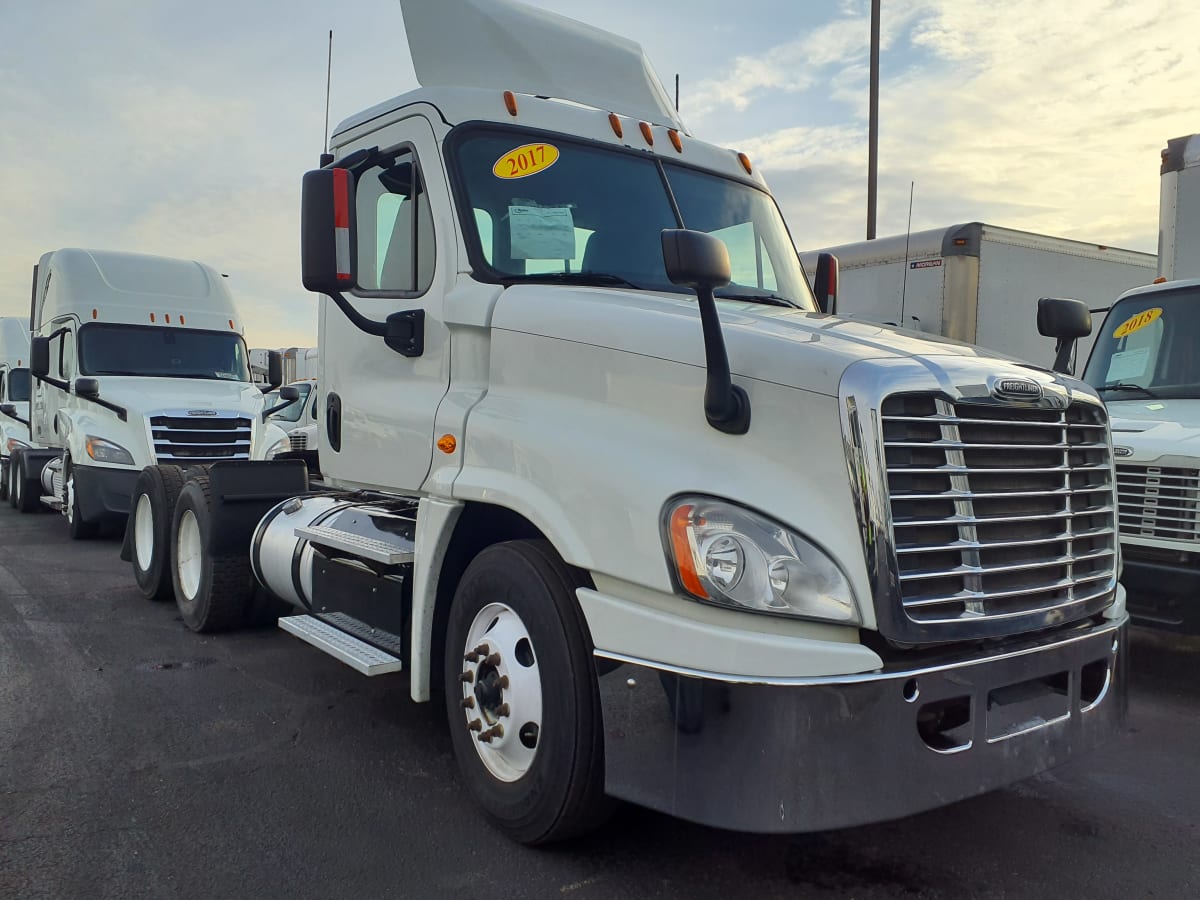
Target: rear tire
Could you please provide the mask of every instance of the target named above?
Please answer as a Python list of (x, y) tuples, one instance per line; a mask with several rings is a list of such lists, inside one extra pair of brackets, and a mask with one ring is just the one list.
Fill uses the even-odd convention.
[(15, 506), (21, 513), (30, 513), (38, 511), (41, 507), (40, 499), (41, 493), (41, 484), (40, 471), (30, 475), (28, 462), (22, 453), (19, 458), (19, 467), (14, 476)]
[(171, 572), (171, 544), (173, 515), (184, 481), (183, 471), (179, 466), (165, 465), (145, 468), (139, 475), (134, 491), (129, 524), (132, 536), (131, 560), (139, 589), (145, 598), (159, 602), (172, 599), (174, 590)]
[[(2, 472), (0, 472), (0, 501), (7, 501), (9, 494), (9, 471), (11, 467), (11, 455), (6, 463), (2, 468)], [(0, 440), (4, 440), (1, 435)]]
[(448, 615), (444, 669), (446, 706), (453, 746), (464, 781), (493, 824), (516, 841), (531, 845), (566, 839), (594, 829), (606, 819), (614, 803), (604, 795), (603, 730), (592, 643), (574, 594), (581, 581), (546, 541), (521, 540), (488, 546), (470, 563), (459, 584)]

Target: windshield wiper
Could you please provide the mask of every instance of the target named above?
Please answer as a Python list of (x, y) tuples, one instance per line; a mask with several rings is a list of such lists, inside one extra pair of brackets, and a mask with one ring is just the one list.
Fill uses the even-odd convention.
[(1106, 384), (1099, 387), (1096, 389), (1101, 392), (1106, 391), (1138, 391), (1150, 398), (1159, 399), (1158, 394), (1142, 386), (1133, 383), (1117, 382), (1118, 383)]
[(778, 295), (770, 293), (723, 291), (714, 291), (714, 296), (718, 299), (728, 299), (791, 308), (799, 308), (797, 304)]
[(551, 272), (549, 273), (536, 273), (525, 275), (509, 276), (514, 281), (542, 281), (565, 284), (593, 285), (604, 286), (622, 286), (643, 290), (641, 286), (621, 276), (602, 272)]

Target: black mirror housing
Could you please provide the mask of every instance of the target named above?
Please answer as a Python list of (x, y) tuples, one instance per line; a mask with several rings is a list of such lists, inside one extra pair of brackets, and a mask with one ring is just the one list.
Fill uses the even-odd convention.
[(283, 371), (283, 358), (280, 352), (272, 350), (268, 352), (268, 390), (272, 390), (280, 386), (284, 380)]
[(299, 389), (294, 385), (288, 385), (281, 388), (279, 394), (280, 400), (289, 402), (290, 403), (299, 400), (300, 396)]
[(30, 354), (30, 370), (32, 377), (43, 378), (49, 375), (50, 367), (50, 340), (45, 337), (33, 337), (31, 341)]
[(305, 289), (318, 293), (333, 294), (354, 288), (357, 284), (356, 271), (357, 254), (355, 192), (355, 177), (349, 169), (332, 168), (309, 171), (302, 178), (301, 241), (302, 282)]
[(100, 387), (99, 382), (96, 378), (88, 377), (78, 377), (74, 383), (74, 392), (76, 395), (86, 399), (94, 399), (100, 396)]
[(835, 255), (824, 252), (819, 254), (814, 279), (814, 294), (818, 309), (822, 312), (831, 314), (836, 312), (836, 304), (840, 271), (839, 261)]
[(666, 273), (672, 283), (700, 290), (710, 290), (728, 284), (731, 278), (731, 266), (727, 248), (721, 240), (706, 233), (684, 229), (668, 229), (661, 232), (662, 249)]
[(0, 404), (0, 414), (10, 417), (15, 418), (17, 417), (17, 410), (14, 404), (10, 403)]
[(1042, 336), (1055, 338), (1061, 340), (1074, 340), (1090, 335), (1092, 328), (1091, 316), (1088, 306), (1083, 301), (1067, 298), (1040, 298), (1038, 302), (1037, 317), (1037, 329)]

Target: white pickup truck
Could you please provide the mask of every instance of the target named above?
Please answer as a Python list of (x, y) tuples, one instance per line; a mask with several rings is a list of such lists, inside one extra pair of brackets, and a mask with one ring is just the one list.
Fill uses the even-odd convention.
[(279, 625), (369, 676), (406, 676), (413, 701), (443, 701), (464, 784), (496, 825), (520, 842), (541, 843), (593, 828), (617, 797), (702, 823), (767, 833), (827, 829), (903, 816), (1008, 784), (1064, 762), (1108, 737), (1123, 721), (1125, 652), (1109, 427), (1101, 399), (1083, 382), (976, 350), (819, 313), (779, 210), (753, 160), (690, 135), (636, 43), (514, 2), (402, 3), (420, 89), (366, 110), (335, 129), (332, 155), (303, 179), (302, 281), (320, 296), (320, 458), (328, 490), (310, 491), (300, 462), (218, 462), (171, 497), (155, 467), (143, 471), (139, 489), (165, 528), (158, 561), (185, 622), (199, 632), (239, 626), (262, 589), (295, 607)]

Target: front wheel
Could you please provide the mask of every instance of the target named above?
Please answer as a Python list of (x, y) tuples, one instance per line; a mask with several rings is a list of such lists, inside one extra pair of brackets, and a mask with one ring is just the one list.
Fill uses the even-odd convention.
[(66, 471), (66, 479), (64, 487), (63, 511), (67, 520), (70, 537), (74, 540), (83, 540), (95, 537), (99, 529), (98, 523), (84, 520), (80, 507), (78, 492), (74, 469), (69, 460), (63, 464)]
[(135, 487), (129, 527), (132, 532), (132, 560), (136, 582), (143, 596), (154, 601), (171, 600), (173, 589), (170, 560), (171, 526), (175, 507), (184, 482), (183, 470), (178, 465), (150, 466), (140, 473)]
[(470, 563), (455, 593), (447, 624), (445, 663), (445, 696), (453, 746), (466, 785), (496, 826), (520, 843), (537, 844), (574, 837), (603, 823), (613, 803), (604, 796), (603, 733), (591, 640), (574, 595), (580, 580), (545, 541), (513, 541), (486, 548)]

